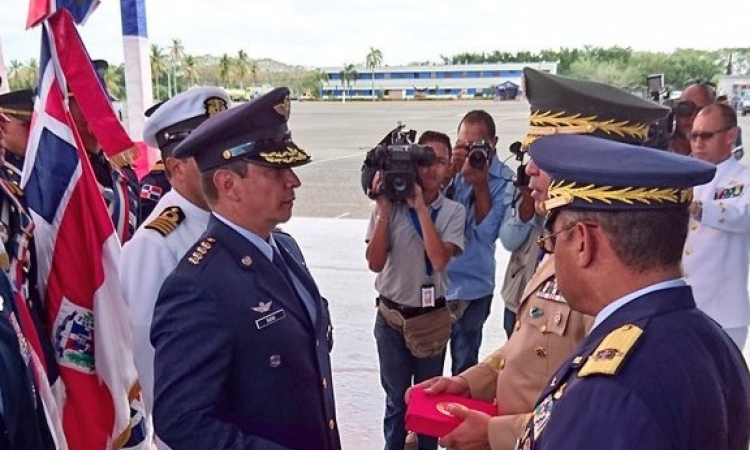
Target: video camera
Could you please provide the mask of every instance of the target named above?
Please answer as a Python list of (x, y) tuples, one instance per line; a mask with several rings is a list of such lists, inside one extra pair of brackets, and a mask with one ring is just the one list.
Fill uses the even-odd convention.
[(404, 202), (414, 193), (414, 186), (418, 181), (417, 166), (431, 166), (436, 160), (436, 155), (432, 147), (415, 144), (416, 130), (405, 130), (405, 126), (399, 122), (397, 127), (392, 131), (373, 149), (367, 153), (362, 169), (362, 185), (365, 192), (371, 199), (376, 196), (370, 191), (370, 186), (377, 171), (381, 171), (382, 175), (378, 192), (394, 203)]
[(514, 186), (519, 187), (526, 187), (529, 185), (530, 179), (526, 172), (526, 166), (528, 165), (523, 163), (524, 157), (526, 152), (522, 151), (522, 143), (517, 141), (512, 143), (509, 147), (509, 151), (514, 155), (516, 160), (520, 163), (516, 171), (516, 175), (513, 180)]
[[(666, 150), (675, 128), (675, 122), (674, 111), (671, 111), (667, 117), (653, 124), (649, 127), (648, 134), (645, 144), (648, 147), (659, 149)], [(664, 74), (653, 74), (647, 76), (647, 80), (648, 95), (651, 100), (673, 109), (672, 100), (669, 99), (670, 93), (669, 89), (664, 87)]]

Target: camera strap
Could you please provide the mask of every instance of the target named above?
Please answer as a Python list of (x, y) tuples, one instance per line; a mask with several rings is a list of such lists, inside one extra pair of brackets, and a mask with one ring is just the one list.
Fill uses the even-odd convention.
[[(419, 236), (423, 239), (423, 234), (421, 226), (416, 212), (414, 208), (409, 208), (409, 211), (412, 222)], [(428, 256), (425, 251), (425, 260), (426, 274), (429, 278), (433, 272), (433, 268)], [(436, 218), (440, 208), (435, 209), (431, 208), (431, 220), (434, 225)]]

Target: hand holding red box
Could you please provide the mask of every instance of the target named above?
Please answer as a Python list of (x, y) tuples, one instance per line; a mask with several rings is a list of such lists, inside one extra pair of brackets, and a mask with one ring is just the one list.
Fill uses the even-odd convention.
[(474, 399), (443, 393), (432, 395), (426, 395), (423, 389), (413, 389), (410, 398), (406, 415), (406, 429), (424, 435), (441, 438), (449, 433), (461, 424), (462, 420), (450, 414), (446, 408), (451, 404), (462, 408), (476, 410), (492, 416), (497, 416), (497, 408), (494, 404)]

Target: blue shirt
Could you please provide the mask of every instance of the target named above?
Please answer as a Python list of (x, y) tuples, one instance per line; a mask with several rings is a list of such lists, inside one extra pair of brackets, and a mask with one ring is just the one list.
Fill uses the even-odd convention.
[(499, 237), (505, 248), (512, 251), (519, 247), (526, 240), (534, 222), (523, 223), (513, 212), (512, 204), (515, 189), (512, 184), (513, 172), (494, 155), (489, 168), (488, 180), (492, 206), (490, 211), (481, 222), (477, 223), (475, 217), (473, 187), (459, 174), (454, 181), (455, 192), (454, 199), (466, 207), (465, 248), (462, 255), (452, 258), (446, 269), (449, 281), (446, 300), (475, 300), (492, 294), (495, 287), (495, 274), (496, 268), (495, 255), (496, 241)]
[(601, 310), (596, 316), (593, 324), (589, 332), (589, 334), (600, 324), (619, 309), (632, 301), (655, 291), (677, 287), (685, 286), (686, 284), (685, 279), (672, 279), (648, 286), (627, 295), (611, 303)]

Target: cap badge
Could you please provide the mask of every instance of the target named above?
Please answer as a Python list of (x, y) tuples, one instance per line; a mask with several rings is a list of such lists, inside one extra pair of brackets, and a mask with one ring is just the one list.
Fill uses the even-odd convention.
[(285, 121), (289, 120), (291, 109), (291, 104), (290, 100), (288, 96), (286, 96), (283, 102), (278, 104), (274, 106), (274, 110), (280, 115), (284, 117)]
[(266, 162), (273, 164), (289, 164), (302, 161), (306, 161), (311, 158), (304, 150), (291, 146), (282, 151), (270, 152), (261, 152), (260, 155)]
[(548, 191), (549, 200), (545, 201), (545, 207), (549, 210), (572, 203), (576, 197), (589, 203), (599, 202), (607, 204), (618, 203), (633, 204), (637, 203), (646, 204), (672, 203), (677, 204), (689, 203), (692, 199), (692, 188), (668, 188), (646, 187), (630, 187), (616, 188), (611, 186), (581, 185), (574, 182), (568, 182), (562, 180), (552, 183)]
[(228, 109), (227, 102), (223, 99), (219, 97), (210, 97), (204, 101), (204, 105), (207, 117), (212, 117), (217, 114)]

